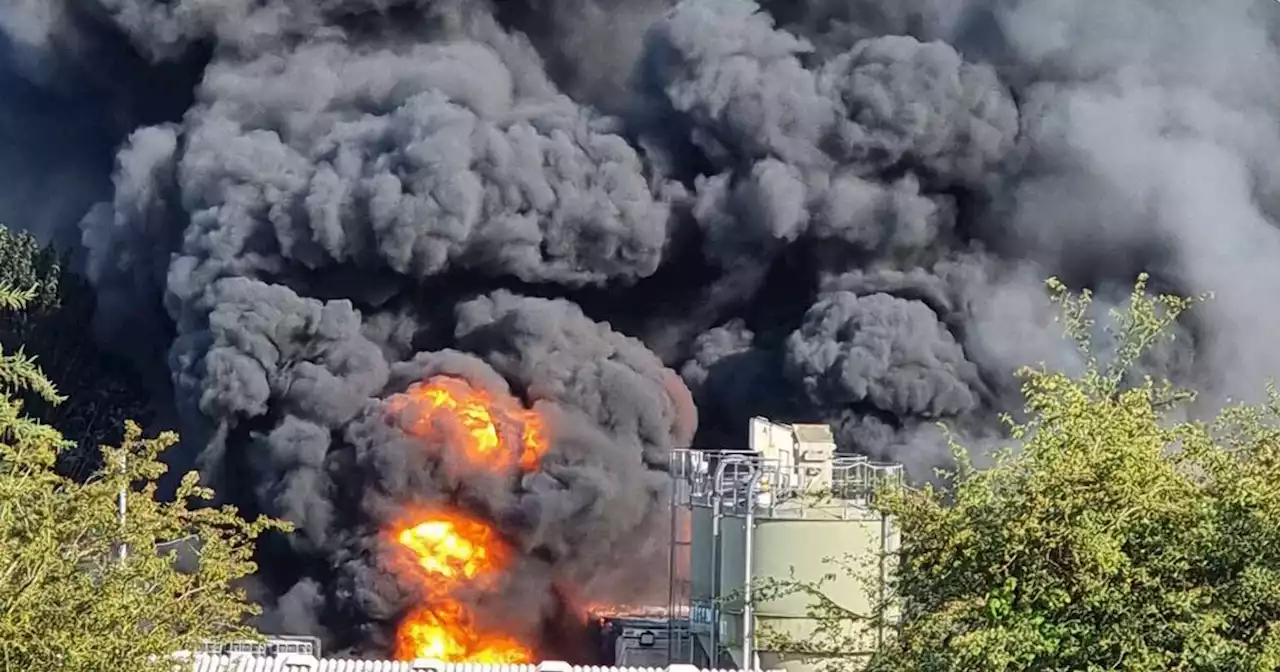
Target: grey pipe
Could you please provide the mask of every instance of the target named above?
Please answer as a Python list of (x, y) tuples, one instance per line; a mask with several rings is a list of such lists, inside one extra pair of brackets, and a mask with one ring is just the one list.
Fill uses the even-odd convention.
[(712, 566), (711, 588), (712, 592), (711, 615), (711, 630), (709, 640), (710, 669), (718, 668), (719, 657), (718, 653), (719, 643), (721, 563), (722, 554), (721, 550), (723, 507), (723, 497), (720, 485), (729, 462), (723, 456), (715, 471), (712, 482)]
[(752, 588), (753, 578), (754, 531), (757, 488), (761, 477), (761, 470), (758, 464), (752, 464), (751, 477), (748, 486), (745, 519), (744, 542), (745, 547), (744, 570), (744, 596), (742, 635), (742, 665), (744, 670), (754, 669), (754, 625), (753, 592)]
[(680, 492), (679, 479), (684, 476), (683, 468), (676, 474), (676, 463), (679, 454), (675, 453), (669, 458), (668, 469), (672, 475), (671, 483), (670, 516), (670, 540), (668, 576), (669, 591), (668, 602), (668, 659), (678, 660), (676, 649), (678, 647), (676, 627), (677, 601), (676, 555), (680, 546), (677, 540), (679, 535), (677, 508), (677, 498)]

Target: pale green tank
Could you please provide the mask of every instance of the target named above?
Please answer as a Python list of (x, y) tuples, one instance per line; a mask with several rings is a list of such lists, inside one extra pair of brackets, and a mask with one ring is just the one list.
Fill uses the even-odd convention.
[[(759, 584), (771, 578), (817, 582), (839, 569), (825, 558), (847, 558), (859, 569), (856, 578), (840, 574), (823, 585), (824, 593), (848, 609), (870, 615), (884, 599), (898, 535), (891, 520), (872, 511), (870, 499), (881, 483), (901, 486), (902, 468), (898, 465), (872, 463), (863, 458), (836, 456), (832, 431), (825, 425), (784, 425), (753, 417), (751, 424), (751, 450), (736, 452), (678, 451), (671, 466), (674, 479), (671, 616), (688, 616), (690, 638), (672, 644), (672, 660), (704, 666), (809, 671), (817, 662), (771, 649), (772, 633), (784, 632), (803, 640), (813, 628), (806, 597), (796, 596), (762, 602)], [(868, 622), (849, 630), (857, 649), (843, 654), (857, 657), (869, 654), (886, 633)]]

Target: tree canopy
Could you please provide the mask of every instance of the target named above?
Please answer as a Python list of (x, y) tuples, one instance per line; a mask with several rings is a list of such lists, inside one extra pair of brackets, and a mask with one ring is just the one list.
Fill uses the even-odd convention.
[[(18, 671), (53, 669), (81, 672), (173, 670), (173, 652), (193, 649), (202, 642), (255, 636), (243, 619), (257, 612), (237, 582), (253, 572), (253, 540), (267, 529), (283, 529), (283, 524), (266, 519), (246, 522), (230, 507), (199, 506), (213, 494), (199, 485), (195, 473), (186, 475), (173, 501), (157, 500), (157, 480), (166, 470), (158, 456), (178, 440), (171, 432), (147, 440), (134, 422), (127, 423), (120, 448), (103, 448), (101, 466), (85, 479), (71, 479), (54, 469), (59, 454), (73, 445), (56, 429), (25, 414), (21, 396), (33, 395), (53, 407), (66, 401), (29, 355), (19, 351), (0, 354), (0, 669)], [(40, 295), (37, 290), (19, 291), (0, 284), (0, 308), (18, 311)], [(180, 567), (175, 561), (179, 546), (195, 556)], [(125, 516), (119, 514), (117, 497), (124, 492)]]
[(41, 246), (30, 234), (0, 226), (0, 285), (17, 288), (35, 288), (22, 310), (0, 314), (0, 345), (13, 352), (21, 348), (36, 359), (44, 370), (69, 397), (60, 404), (50, 404), (39, 395), (18, 391), (30, 415), (54, 426), (77, 446), (60, 454), (60, 466), (65, 473), (86, 477), (98, 464), (100, 444), (119, 442), (126, 419), (144, 419), (149, 410), (146, 392), (139, 376), (128, 363), (102, 349), (89, 331), (96, 305), (94, 294), (83, 278), (69, 271), (67, 262), (54, 248)]
[[(783, 589), (812, 595), (812, 613), (823, 625), (809, 642), (772, 642), (775, 647), (818, 654), (828, 669), (861, 669), (865, 662), (841, 654), (858, 648), (842, 624), (860, 620), (889, 620), (896, 632), (864, 668), (876, 672), (1060, 670), (1207, 671), (1280, 670), (1280, 394), (1271, 389), (1266, 403), (1231, 407), (1209, 421), (1183, 419), (1193, 393), (1138, 373), (1143, 356), (1170, 333), (1169, 326), (1194, 302), (1180, 297), (1149, 295), (1142, 277), (1125, 311), (1115, 312), (1100, 344), (1088, 293), (1073, 294), (1052, 280), (1050, 286), (1063, 311), (1066, 327), (1085, 355), (1086, 371), (1077, 377), (1038, 367), (1021, 371), (1026, 420), (1006, 419), (1014, 445), (998, 454), (991, 468), (973, 469), (962, 446), (952, 445), (959, 464), (946, 487), (881, 492), (876, 506), (895, 520), (901, 536), (889, 602), (872, 614), (857, 614), (824, 597), (819, 584), (792, 582)], [(846, 562), (840, 571), (858, 572)]]

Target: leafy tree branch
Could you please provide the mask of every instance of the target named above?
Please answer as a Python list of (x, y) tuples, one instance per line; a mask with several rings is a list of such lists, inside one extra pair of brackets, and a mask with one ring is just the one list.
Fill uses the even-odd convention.
[[(893, 617), (892, 635), (864, 667), (873, 672), (945, 672), (1039, 670), (1223, 671), (1280, 669), (1280, 395), (1273, 387), (1264, 402), (1227, 408), (1215, 418), (1186, 420), (1183, 410), (1195, 393), (1141, 373), (1143, 356), (1173, 337), (1172, 325), (1199, 300), (1149, 294), (1142, 275), (1124, 308), (1113, 311), (1100, 330), (1090, 294), (1072, 292), (1051, 279), (1050, 293), (1062, 310), (1062, 326), (1083, 354), (1084, 372), (1074, 376), (1040, 367), (1021, 369), (1025, 420), (1005, 419), (1011, 441), (988, 469), (974, 469), (960, 440), (950, 438), (958, 462), (945, 487), (884, 491), (874, 507), (893, 520), (902, 537), (888, 600), (869, 619)], [(827, 667), (859, 669), (864, 662), (848, 653), (862, 649), (854, 639), (824, 639), (826, 632), (858, 632), (836, 626), (857, 616), (824, 598), (822, 582), (791, 581), (781, 587), (808, 597), (813, 615), (831, 626), (803, 644), (824, 655)]]
[[(34, 361), (21, 351), (0, 357), (0, 671), (55, 669), (79, 672), (175, 670), (174, 651), (195, 649), (203, 641), (256, 636), (244, 620), (258, 611), (248, 600), (240, 583), (256, 569), (252, 560), (254, 540), (265, 531), (286, 529), (285, 524), (264, 518), (246, 522), (233, 508), (206, 506), (214, 493), (198, 484), (196, 473), (186, 474), (174, 500), (157, 499), (158, 479), (167, 471), (159, 456), (178, 441), (172, 432), (146, 439), (137, 423), (126, 423), (120, 446), (102, 448), (101, 466), (84, 479), (72, 479), (56, 470), (59, 455), (73, 446), (60, 432), (25, 413), (22, 394), (34, 394), (52, 406), (64, 401)], [(0, 305), (23, 308), (33, 295), (0, 285)], [(120, 517), (116, 498), (124, 492), (126, 516)]]

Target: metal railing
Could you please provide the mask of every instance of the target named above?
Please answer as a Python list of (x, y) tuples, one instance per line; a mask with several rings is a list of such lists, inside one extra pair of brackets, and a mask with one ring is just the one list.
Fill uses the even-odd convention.
[(673, 482), (674, 505), (679, 506), (699, 505), (712, 506), (718, 498), (726, 509), (740, 512), (745, 509), (752, 480), (756, 480), (754, 498), (756, 508), (771, 512), (787, 502), (797, 501), (816, 506), (867, 508), (881, 486), (900, 487), (904, 484), (903, 467), (897, 464), (878, 463), (861, 456), (840, 456), (815, 469), (814, 465), (796, 464), (746, 451), (710, 451), (683, 449), (672, 452), (669, 469)]
[(223, 656), (245, 656), (272, 657), (297, 654), (317, 657), (321, 655), (319, 638), (307, 636), (274, 636), (261, 641), (240, 641), (221, 643), (205, 642), (197, 648), (196, 653), (204, 655)]
[[(877, 492), (883, 487), (898, 488), (906, 486), (902, 465), (873, 462), (862, 456), (838, 456), (827, 462), (795, 463), (789, 459), (767, 458), (753, 451), (716, 451), (685, 449), (672, 452), (669, 469), (672, 478), (669, 610), (671, 621), (668, 649), (671, 660), (693, 662), (695, 649), (687, 628), (694, 617), (692, 599), (692, 529), (686, 528), (691, 507), (711, 508), (713, 523), (712, 585), (719, 585), (719, 521), (726, 516), (744, 516), (744, 546), (751, 549), (755, 517), (783, 519), (817, 514), (822, 517), (859, 518), (873, 516), (872, 505)], [(750, 582), (744, 588), (743, 603), (742, 662), (753, 660), (754, 620), (751, 615)], [(712, 613), (708, 647), (711, 656), (719, 656), (719, 618)], [(752, 576), (751, 552), (745, 554), (744, 576)], [(684, 632), (678, 632), (677, 621), (682, 623)], [(708, 664), (715, 666), (719, 661), (713, 658)]]

